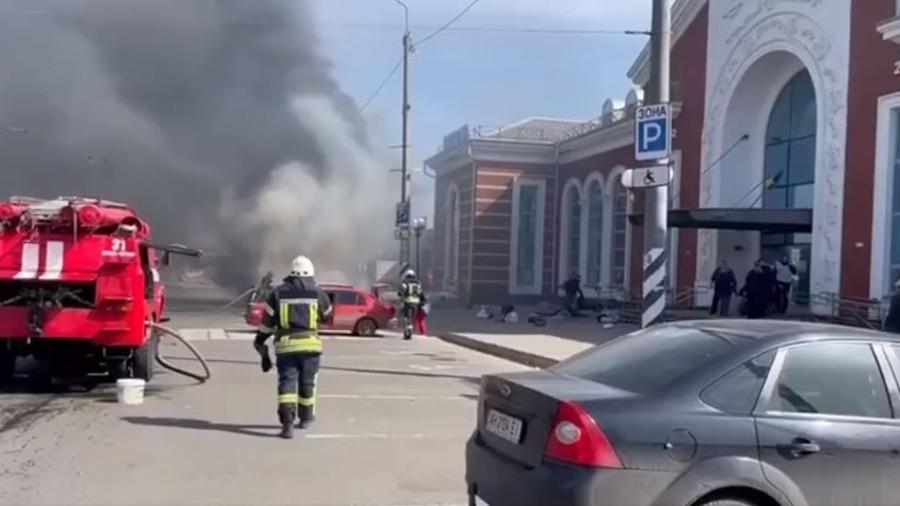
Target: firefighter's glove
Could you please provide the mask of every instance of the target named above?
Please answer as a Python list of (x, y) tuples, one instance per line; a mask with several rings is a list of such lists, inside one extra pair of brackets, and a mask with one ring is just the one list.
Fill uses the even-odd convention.
[(259, 354), (261, 358), (261, 367), (263, 372), (265, 373), (271, 370), (273, 366), (273, 364), (266, 345), (255, 343), (254, 347)]

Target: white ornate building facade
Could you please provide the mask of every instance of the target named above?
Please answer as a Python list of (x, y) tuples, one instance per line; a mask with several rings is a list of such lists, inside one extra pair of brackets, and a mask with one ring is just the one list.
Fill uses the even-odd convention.
[[(676, 113), (675, 167), (670, 218), (672, 224), (669, 285), (703, 297), (711, 273), (720, 259), (728, 259), (738, 273), (746, 272), (758, 258), (789, 255), (801, 269), (800, 289), (814, 309), (825, 312), (820, 296), (833, 294), (870, 299), (885, 297), (900, 274), (900, 26), (898, 0), (678, 0), (673, 9), (672, 87)], [(449, 138), (442, 151), (428, 162), (437, 172), (436, 279), (472, 300), (551, 295), (570, 272), (578, 271), (591, 289), (639, 293), (642, 232), (637, 216), (642, 210), (641, 196), (622, 189), (619, 174), (633, 165), (633, 111), (649, 73), (646, 49), (628, 73), (635, 85), (621, 109), (609, 100), (599, 120), (584, 122), (532, 119), (511, 127), (484, 132), (461, 131)], [(780, 226), (760, 222), (762, 216), (778, 216)]]

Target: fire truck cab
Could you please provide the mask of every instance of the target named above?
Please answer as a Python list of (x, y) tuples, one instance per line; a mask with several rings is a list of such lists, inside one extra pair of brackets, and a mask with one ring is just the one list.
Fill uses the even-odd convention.
[[(151, 228), (127, 205), (96, 199), (65, 197), (48, 200), (23, 197), (13, 197), (0, 204), (0, 381), (12, 379), (18, 357), (31, 356), (48, 366), (52, 375), (107, 373), (113, 378), (123, 377), (152, 378), (158, 338), (149, 325), (163, 318), (166, 295), (158, 273), (173, 249), (154, 246), (150, 241)], [(200, 252), (180, 251), (173, 252), (197, 256)]]

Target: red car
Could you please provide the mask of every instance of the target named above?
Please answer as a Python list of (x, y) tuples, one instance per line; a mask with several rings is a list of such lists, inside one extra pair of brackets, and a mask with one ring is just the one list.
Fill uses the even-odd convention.
[[(347, 331), (359, 336), (374, 336), (379, 329), (390, 329), (396, 327), (397, 322), (395, 307), (380, 298), (379, 287), (374, 287), (371, 292), (350, 285), (330, 284), (321, 284), (321, 288), (328, 294), (333, 306), (333, 311), (331, 317), (319, 327), (324, 330)], [(247, 324), (255, 327), (260, 325), (265, 309), (265, 301), (268, 291), (257, 291), (251, 300), (245, 319)]]

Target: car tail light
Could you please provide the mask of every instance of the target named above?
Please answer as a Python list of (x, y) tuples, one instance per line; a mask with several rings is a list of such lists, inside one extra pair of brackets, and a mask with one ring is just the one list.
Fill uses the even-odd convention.
[(123, 302), (117, 301), (106, 304), (105, 308), (110, 311), (117, 312), (130, 312), (133, 308), (132, 302)]
[(556, 415), (549, 434), (545, 452), (546, 458), (567, 463), (584, 466), (604, 468), (622, 468), (622, 464), (609, 440), (592, 417), (581, 405), (571, 402), (561, 401), (558, 406)]

